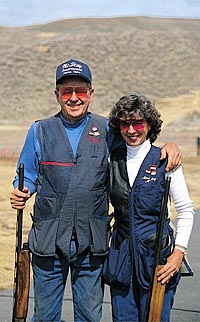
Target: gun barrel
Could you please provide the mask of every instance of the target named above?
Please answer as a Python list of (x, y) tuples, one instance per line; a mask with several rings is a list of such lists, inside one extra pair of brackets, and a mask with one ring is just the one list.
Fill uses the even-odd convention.
[[(17, 237), (16, 248), (17, 248), (16, 250), (18, 254), (20, 253), (22, 244), (22, 233), (23, 215), (23, 209), (22, 211), (21, 209), (17, 211), (17, 226), (16, 239)], [(24, 182), (24, 165), (22, 162), (19, 167), (19, 179), (18, 188), (21, 192), (23, 190)]]
[[(28, 243), (24, 243), (22, 248), (22, 236), (23, 214), (23, 210), (18, 210), (17, 213), (16, 237), (16, 247), (15, 260), (14, 283), (13, 308), (12, 322), (25, 322), (26, 320), (28, 309), (28, 305), (30, 277), (30, 253)], [(18, 187), (21, 192), (23, 190), (24, 182), (24, 164), (21, 163), (19, 167), (19, 182)]]
[(169, 191), (171, 179), (171, 177), (167, 177), (165, 181), (165, 189), (163, 197), (162, 202), (158, 227), (157, 235), (156, 240), (155, 259), (155, 267), (154, 265), (155, 269), (157, 265), (160, 264), (160, 257), (162, 242), (164, 228), (166, 217), (167, 211), (167, 207)]
[(146, 321), (151, 322), (160, 322), (161, 315), (164, 298), (165, 289), (166, 285), (162, 285), (161, 283), (157, 281), (157, 272), (161, 269), (162, 265), (160, 265), (160, 257), (162, 241), (163, 236), (164, 228), (167, 212), (167, 206), (171, 177), (167, 177), (165, 181), (165, 190), (163, 196), (161, 207), (160, 216), (159, 220), (158, 225), (156, 240), (155, 254), (154, 267), (153, 275), (150, 287), (149, 295), (147, 303), (147, 307), (146, 316), (149, 318), (144, 320)]

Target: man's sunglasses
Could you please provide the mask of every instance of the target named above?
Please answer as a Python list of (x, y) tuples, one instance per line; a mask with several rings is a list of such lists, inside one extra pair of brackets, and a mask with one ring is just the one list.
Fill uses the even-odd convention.
[(120, 119), (120, 129), (123, 131), (127, 131), (129, 128), (131, 124), (135, 130), (141, 130), (143, 129), (145, 124), (145, 120), (141, 119), (135, 120), (137, 119), (132, 119), (124, 120)]
[(62, 86), (59, 88), (60, 94), (61, 92), (62, 99), (67, 100), (69, 100), (75, 91), (75, 95), (80, 99), (86, 99), (88, 95), (88, 87), (84, 86)]

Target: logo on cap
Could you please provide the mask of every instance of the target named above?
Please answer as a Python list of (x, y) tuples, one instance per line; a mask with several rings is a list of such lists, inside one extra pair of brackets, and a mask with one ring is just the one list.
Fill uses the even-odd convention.
[(83, 70), (83, 69), (82, 65), (73, 61), (70, 63), (64, 63), (62, 66), (62, 73), (63, 75), (68, 74), (74, 73), (81, 74)]

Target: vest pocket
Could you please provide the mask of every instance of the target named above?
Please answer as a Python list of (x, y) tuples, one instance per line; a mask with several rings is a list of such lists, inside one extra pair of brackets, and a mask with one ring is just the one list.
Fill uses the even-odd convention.
[(34, 222), (30, 231), (29, 236), (29, 246), (31, 251), (36, 254), (40, 256), (54, 256), (55, 254), (56, 246), (55, 248), (58, 225), (58, 219), (53, 218), (55, 219), (51, 219), (43, 221), (34, 221)]
[(37, 221), (43, 221), (51, 218), (55, 218), (56, 216), (56, 198), (54, 197), (48, 197), (40, 195), (37, 195), (35, 200), (34, 209), (34, 222)]
[(129, 245), (129, 240), (125, 239), (122, 242), (119, 249), (116, 249), (115, 247), (116, 229), (113, 233), (110, 246), (108, 255), (105, 260), (103, 266), (103, 275), (104, 283), (117, 287), (121, 288), (126, 287), (130, 284), (131, 280), (131, 259)]
[(94, 255), (99, 256), (107, 254), (108, 250), (108, 246), (110, 237), (110, 222), (112, 218), (111, 216), (105, 216), (99, 217), (101, 216), (97, 217), (94, 217), (89, 219), (90, 228), (91, 232), (91, 239), (90, 249), (93, 254)]
[[(137, 272), (138, 270), (138, 276), (139, 282), (144, 289), (149, 289), (149, 288), (154, 270), (155, 250), (154, 252), (155, 244), (155, 238), (156, 236), (157, 235), (153, 234), (146, 239), (141, 241), (139, 248), (138, 261), (137, 263), (138, 267)], [(161, 259), (166, 259), (171, 253), (172, 249), (173, 239), (168, 235), (169, 236), (165, 235), (163, 237), (163, 243), (160, 255)]]
[(134, 193), (134, 200), (136, 208), (137, 209), (138, 209), (141, 214), (150, 214), (155, 215), (155, 213), (158, 213), (159, 215), (161, 203), (162, 199), (162, 195), (159, 190), (154, 187), (155, 186), (149, 187), (150, 186), (146, 187), (142, 186)]
[(96, 214), (93, 216), (98, 217), (106, 217), (108, 213), (108, 201), (107, 192), (105, 188), (105, 187), (100, 186), (92, 189), (90, 189), (90, 213), (92, 214)]

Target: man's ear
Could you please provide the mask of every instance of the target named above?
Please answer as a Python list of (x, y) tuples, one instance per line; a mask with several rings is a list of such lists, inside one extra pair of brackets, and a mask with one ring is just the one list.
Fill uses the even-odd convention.
[(92, 89), (94, 88), (90, 89), (90, 98), (89, 102), (91, 103), (93, 99), (94, 95), (94, 89)]
[(58, 104), (59, 102), (59, 91), (56, 89), (55, 88), (54, 93), (55, 94)]

